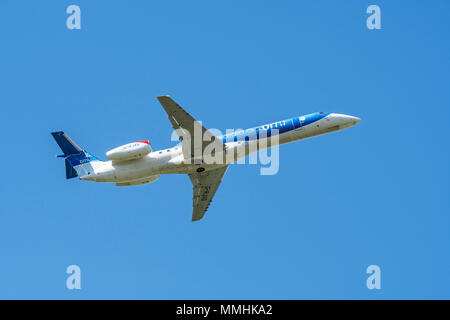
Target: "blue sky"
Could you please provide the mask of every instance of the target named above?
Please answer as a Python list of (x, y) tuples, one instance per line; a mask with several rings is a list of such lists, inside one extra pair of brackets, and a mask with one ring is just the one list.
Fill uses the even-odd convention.
[[(115, 299), (361, 299), (450, 298), (449, 124), (450, 25), (448, 1), (417, 2), (403, 1), (137, 1), (2, 1), (0, 5), (0, 105), (3, 113), (0, 131), (2, 176), (0, 226), (0, 298)], [(59, 151), (49, 132), (62, 130), (91, 153), (104, 159), (106, 150), (135, 140), (150, 139), (154, 149), (169, 147), (172, 128), (155, 96), (168, 94), (211, 129), (243, 128), (317, 111), (346, 113), (363, 118), (360, 124), (347, 130), (280, 147), (280, 172), (274, 176), (260, 176), (258, 165), (231, 166), (203, 221), (191, 224), (192, 187), (187, 175), (163, 176), (153, 184), (129, 188), (65, 179), (63, 161), (54, 157)], [(367, 30), (365, 9), (372, 3), (381, 6), (382, 30)], [(66, 267), (73, 264), (81, 266), (82, 290), (66, 290)], [(82, 30), (66, 29), (66, 6), (79, 4), (82, 14)], [(366, 268), (373, 264), (381, 266), (381, 290), (366, 289)]]

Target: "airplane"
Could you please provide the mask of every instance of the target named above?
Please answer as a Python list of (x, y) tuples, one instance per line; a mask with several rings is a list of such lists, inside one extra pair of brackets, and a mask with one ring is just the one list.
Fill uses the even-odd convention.
[[(56, 156), (65, 159), (66, 179), (78, 177), (82, 180), (98, 182), (109, 182), (114, 183), (118, 186), (135, 186), (155, 182), (161, 174), (188, 174), (193, 186), (193, 206), (192, 221), (197, 221), (203, 218), (230, 164), (252, 153), (262, 149), (348, 128), (360, 122), (360, 118), (344, 114), (317, 112), (226, 134), (216, 136), (188, 113), (168, 96), (158, 96), (157, 98), (167, 114), (172, 127), (177, 133), (181, 142), (173, 147), (161, 150), (153, 150), (148, 140), (137, 141), (106, 151), (107, 161), (101, 161), (80, 147), (74, 142), (62, 131), (51, 133), (64, 154)], [(201, 137), (208, 136), (214, 142), (208, 142), (206, 138), (196, 139), (200, 132)], [(214, 143), (214, 152), (206, 153), (207, 148)]]

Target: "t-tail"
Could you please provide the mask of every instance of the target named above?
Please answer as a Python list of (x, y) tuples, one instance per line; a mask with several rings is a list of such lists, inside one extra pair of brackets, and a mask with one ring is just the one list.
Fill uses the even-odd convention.
[(91, 155), (87, 151), (83, 150), (74, 142), (63, 132), (59, 131), (60, 132), (53, 132), (51, 133), (54, 138), (64, 154), (56, 156), (65, 159), (66, 173), (66, 178), (68, 179), (73, 178), (78, 176), (81, 177), (88, 175), (94, 174), (94, 167), (96, 162), (100, 162), (97, 158)]

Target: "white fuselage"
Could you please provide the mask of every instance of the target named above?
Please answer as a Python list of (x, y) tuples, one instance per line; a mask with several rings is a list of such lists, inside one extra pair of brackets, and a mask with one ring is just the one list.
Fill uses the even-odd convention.
[[(261, 132), (280, 128), (278, 138), (272, 141), (272, 147), (277, 140), (279, 145), (347, 128), (358, 123), (361, 119), (351, 116), (333, 113), (325, 114), (319, 113), (290, 119), (246, 130), (242, 130), (230, 135), (219, 137), (227, 148), (225, 152), (236, 154), (238, 157), (232, 157), (219, 164), (208, 164), (207, 158), (202, 164), (193, 164), (185, 163), (181, 145), (166, 149), (154, 151), (138, 159), (123, 161), (95, 161), (91, 163), (93, 171), (79, 179), (100, 182), (113, 182), (123, 186), (140, 184), (155, 181), (160, 174), (187, 174), (195, 172), (199, 167), (203, 167), (206, 171), (230, 164), (251, 153), (267, 147), (267, 139), (262, 133), (257, 139), (246, 141), (238, 141), (239, 134), (249, 134), (256, 131)], [(244, 148), (245, 152), (239, 152), (239, 148)]]

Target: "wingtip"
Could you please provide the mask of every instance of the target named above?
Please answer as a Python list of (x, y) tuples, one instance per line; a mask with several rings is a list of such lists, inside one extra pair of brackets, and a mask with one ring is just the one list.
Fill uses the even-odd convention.
[(192, 222), (194, 222), (202, 220), (204, 216), (204, 214), (200, 216), (193, 215), (192, 218)]
[(170, 98), (170, 96), (168, 95), (161, 95), (156, 97), (158, 98), (156, 99)]

